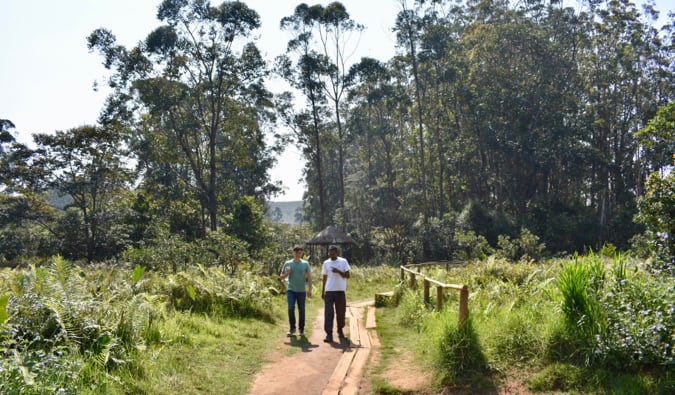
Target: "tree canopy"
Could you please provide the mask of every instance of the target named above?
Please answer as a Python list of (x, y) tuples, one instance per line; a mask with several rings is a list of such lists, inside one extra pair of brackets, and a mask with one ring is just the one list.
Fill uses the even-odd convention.
[[(88, 48), (98, 53), (109, 72), (110, 94), (97, 124), (34, 136), (36, 149), (15, 142), (10, 131), (16, 127), (10, 120), (0, 120), (0, 154), (2, 213), (18, 212), (45, 235), (44, 250), (65, 252), (91, 259), (117, 256), (131, 246), (150, 245), (168, 234), (188, 242), (219, 239), (210, 232), (222, 232), (244, 243), (253, 255), (268, 236), (263, 219), (265, 203), (279, 191), (267, 174), (284, 144), (298, 144), (306, 160), (304, 175), (308, 188), (305, 194), (303, 219), (315, 232), (332, 224), (357, 241), (356, 255), (367, 259), (389, 248), (400, 260), (449, 259), (468, 245), (496, 248), (502, 240), (535, 235), (550, 252), (565, 253), (611, 244), (627, 249), (633, 237), (646, 230), (654, 235), (670, 232), (657, 218), (673, 214), (658, 208), (672, 194), (667, 181), (673, 165), (672, 119), (675, 112), (675, 20), (672, 15), (657, 29), (657, 11), (650, 2), (640, 8), (629, 0), (602, 2), (589, 0), (572, 9), (559, 2), (470, 0), (401, 0), (394, 30), (398, 53), (386, 62), (364, 57), (351, 65), (346, 59), (350, 38), (364, 28), (339, 1), (324, 6), (299, 3), (293, 14), (280, 19), (280, 29), (291, 33), (284, 56), (264, 60), (253, 39), (260, 24), (259, 14), (240, 1), (164, 0), (157, 11), (161, 25), (131, 49), (117, 44), (114, 33), (102, 27), (88, 36)], [(288, 82), (293, 90), (273, 95), (266, 86), (273, 73)], [(17, 223), (3, 222), (4, 235), (17, 231)], [(50, 243), (48, 234), (73, 236)], [(289, 135), (270, 132), (281, 124)]]

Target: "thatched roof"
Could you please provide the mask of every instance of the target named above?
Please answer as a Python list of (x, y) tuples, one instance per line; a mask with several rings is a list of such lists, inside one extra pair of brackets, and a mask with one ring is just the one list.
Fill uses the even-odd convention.
[(323, 230), (315, 235), (312, 239), (307, 242), (307, 244), (312, 245), (349, 244), (354, 244), (355, 242), (351, 237), (340, 231), (333, 226), (328, 226)]

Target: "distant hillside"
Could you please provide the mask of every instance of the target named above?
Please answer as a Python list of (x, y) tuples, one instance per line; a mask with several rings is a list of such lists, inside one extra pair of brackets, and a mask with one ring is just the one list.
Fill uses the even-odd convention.
[(296, 224), (300, 223), (296, 221), (296, 213), (298, 210), (302, 210), (303, 201), (292, 201), (288, 202), (269, 202), (270, 209), (267, 215), (267, 217), (274, 221), (289, 224)]

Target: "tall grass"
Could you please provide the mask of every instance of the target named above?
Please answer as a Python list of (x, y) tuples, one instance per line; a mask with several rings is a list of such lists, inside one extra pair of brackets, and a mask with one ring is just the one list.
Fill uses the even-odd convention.
[(143, 375), (143, 368), (139, 364), (139, 353), (155, 345), (174, 343), (177, 339), (164, 331), (165, 325), (177, 312), (204, 313), (215, 319), (224, 318), (246, 319), (250, 317), (265, 322), (273, 322), (275, 312), (269, 289), (275, 284), (273, 280), (243, 272), (231, 277), (221, 268), (202, 268), (170, 275), (163, 275), (138, 269), (103, 266), (90, 266), (84, 269), (57, 256), (48, 267), (30, 267), (27, 271), (3, 272), (0, 285), (0, 298), (7, 301), (1, 305), (4, 319), (0, 323), (0, 393), (79, 393), (83, 386), (105, 393), (110, 386), (118, 386), (124, 375)]
[[(444, 311), (437, 312), (422, 304), (421, 287), (411, 288), (404, 282), (399, 305), (391, 310), (399, 319), (399, 324), (419, 334), (419, 340), (414, 346), (423, 360), (435, 367), (436, 376), (445, 384), (480, 385), (485, 379), (499, 381), (511, 372), (525, 370), (531, 377), (531, 389), (551, 391), (605, 392), (608, 387), (613, 394), (639, 387), (648, 393), (666, 393), (673, 389), (673, 346), (675, 341), (675, 282), (672, 277), (655, 277), (643, 268), (642, 263), (621, 255), (609, 258), (590, 253), (586, 256), (578, 256), (539, 264), (523, 263), (514, 264), (494, 257), (447, 271), (443, 268), (425, 268), (425, 274), (444, 282), (468, 285), (470, 292), (469, 306), (470, 324), (464, 333), (458, 327), (457, 296), (450, 292), (445, 295)], [(622, 376), (622, 388), (612, 378)]]

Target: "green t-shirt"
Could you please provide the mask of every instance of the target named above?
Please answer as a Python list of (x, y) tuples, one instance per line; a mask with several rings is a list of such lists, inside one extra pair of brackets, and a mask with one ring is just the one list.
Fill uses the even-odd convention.
[(298, 262), (292, 261), (294, 260), (290, 260), (285, 262), (281, 269), (281, 273), (285, 273), (284, 272), (289, 265), (291, 269), (291, 275), (286, 278), (287, 284), (287, 289), (296, 292), (305, 292), (306, 277), (306, 273), (310, 273), (311, 269), (309, 264), (306, 260), (301, 260)]

